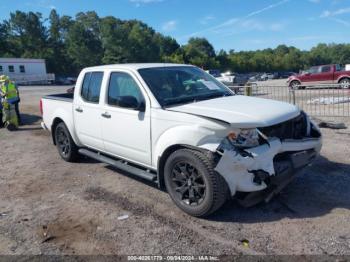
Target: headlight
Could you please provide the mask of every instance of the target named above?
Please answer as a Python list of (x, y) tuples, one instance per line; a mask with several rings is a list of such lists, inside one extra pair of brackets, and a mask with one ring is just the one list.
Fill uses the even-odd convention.
[(251, 147), (255, 147), (259, 145), (259, 135), (256, 128), (252, 129), (242, 129), (235, 140), (232, 140), (232, 143), (236, 146), (244, 147), (248, 148)]
[(259, 145), (259, 134), (256, 128), (252, 129), (241, 129), (237, 132), (238, 131), (233, 131), (228, 134), (227, 139), (229, 140), (230, 144), (236, 147), (247, 148), (255, 147)]

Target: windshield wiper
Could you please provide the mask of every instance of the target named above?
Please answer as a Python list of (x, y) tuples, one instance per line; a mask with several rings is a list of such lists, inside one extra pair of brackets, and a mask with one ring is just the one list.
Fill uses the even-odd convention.
[(197, 98), (198, 97), (189, 97), (187, 98), (178, 98), (172, 99), (168, 101), (163, 102), (163, 106), (170, 106), (174, 105), (187, 103), (190, 102), (196, 102)]
[(183, 98), (172, 99), (168, 101), (163, 102), (163, 106), (169, 106), (181, 104), (190, 103), (190, 102), (194, 103), (198, 101), (206, 100), (214, 98), (229, 96), (233, 95), (229, 93), (213, 93), (209, 94), (200, 96)]
[(211, 93), (213, 94), (204, 95), (200, 97), (197, 97), (196, 101), (197, 99), (197, 101), (211, 99), (221, 97), (229, 96), (232, 94), (228, 93)]

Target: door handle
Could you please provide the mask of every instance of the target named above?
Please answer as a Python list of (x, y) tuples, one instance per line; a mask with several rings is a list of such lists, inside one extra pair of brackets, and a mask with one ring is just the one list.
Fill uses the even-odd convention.
[(106, 113), (101, 114), (102, 117), (110, 119), (108, 118), (111, 118), (111, 115), (109, 113), (105, 112)]
[(79, 108), (77, 108), (74, 110), (80, 113), (81, 113), (83, 112), (83, 108), (82, 110), (79, 106)]

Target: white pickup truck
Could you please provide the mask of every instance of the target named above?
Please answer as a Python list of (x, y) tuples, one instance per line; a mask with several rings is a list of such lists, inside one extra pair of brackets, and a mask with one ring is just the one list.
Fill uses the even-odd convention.
[(205, 216), (219, 209), (227, 199), (234, 196), (245, 206), (251, 206), (263, 200), (268, 201), (292, 180), (296, 173), (311, 162), (319, 152), (322, 144), (320, 131), (307, 115), (291, 104), (265, 99), (237, 95), (213, 77), (196, 67), (188, 65), (164, 64), (122, 64), (85, 68), (79, 75), (73, 94), (50, 95), (42, 98), (41, 107), (43, 118), (42, 127), (51, 131), (53, 142), (56, 146), (61, 157), (67, 161), (77, 161), (79, 155), (84, 155), (116, 167), (121, 170), (154, 182), (165, 188), (177, 206), (192, 216)]

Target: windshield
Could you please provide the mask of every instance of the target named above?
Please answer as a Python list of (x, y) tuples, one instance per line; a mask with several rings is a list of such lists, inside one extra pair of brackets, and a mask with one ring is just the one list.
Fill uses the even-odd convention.
[(166, 106), (193, 102), (225, 96), (230, 96), (232, 94), (227, 87), (208, 74), (195, 67), (183, 66), (177, 67), (164, 67), (140, 69), (138, 70), (140, 74), (149, 87), (161, 106)]

